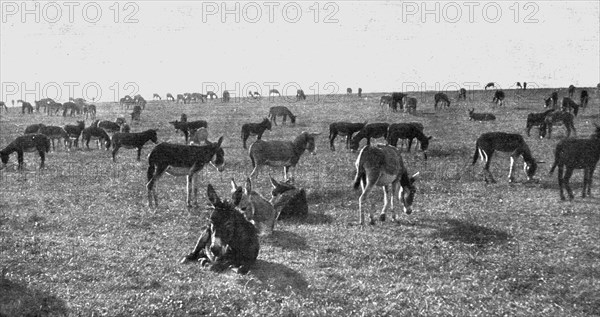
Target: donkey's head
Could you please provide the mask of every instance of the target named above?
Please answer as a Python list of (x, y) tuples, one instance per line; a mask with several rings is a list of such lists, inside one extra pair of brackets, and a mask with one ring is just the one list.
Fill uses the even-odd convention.
[(269, 119), (265, 117), (262, 121), (261, 124), (265, 126), (265, 128), (271, 131), (272, 127), (272, 124), (270, 120)]
[(84, 129), (85, 127), (85, 121), (77, 121), (77, 125), (80, 129)]
[[(4, 152), (5, 151), (0, 151), (0, 157), (3, 165), (6, 165), (8, 163), (9, 159), (9, 154)], [(3, 169), (6, 166), (2, 166)]]
[(157, 133), (158, 129), (152, 129), (148, 130), (150, 135), (150, 139), (152, 142), (156, 144), (158, 141), (157, 137)]
[(275, 179), (270, 176), (270, 181), (272, 185), (273, 188), (271, 192), (273, 198), (287, 191), (295, 189), (296, 188), (292, 185), (286, 182), (286, 183), (277, 182)]
[(214, 209), (209, 216), (211, 236), (211, 244), (209, 248), (211, 255), (207, 255), (214, 261), (218, 261), (220, 257), (221, 257), (227, 253), (229, 245), (234, 239), (235, 219), (235, 213), (237, 212), (233, 204), (221, 200), (211, 184), (209, 184), (207, 188), (207, 196)]
[(400, 199), (401, 204), (403, 205), (403, 209), (406, 214), (412, 214), (412, 206), (414, 198), (416, 192), (416, 188), (415, 183), (419, 174), (419, 171), (410, 177), (406, 174), (401, 178)]
[(224, 170), (224, 163), (225, 165), (224, 156), (224, 151), (221, 146), (223, 140), (223, 136), (221, 136), (216, 143), (211, 143), (210, 145), (214, 150), (214, 155), (210, 162), (220, 173)]
[[(252, 209), (252, 196), (257, 194), (252, 191), (252, 184), (250, 178), (247, 178), (244, 187), (240, 186), (236, 184), (234, 179), (232, 177), (231, 181), (232, 191), (231, 189), (232, 195), (232, 200), (235, 206), (236, 206), (240, 209), (245, 213)], [(250, 217), (246, 214), (248, 219)]]

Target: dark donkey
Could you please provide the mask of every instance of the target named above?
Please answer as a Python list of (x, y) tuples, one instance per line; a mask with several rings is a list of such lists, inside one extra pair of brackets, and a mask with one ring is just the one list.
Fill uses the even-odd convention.
[[(208, 122), (204, 120), (190, 121), (191, 122), (184, 121), (179, 121), (175, 120), (177, 121), (168, 122), (173, 125), (176, 130), (181, 130), (184, 135), (185, 139), (185, 143), (188, 144), (188, 141), (189, 135), (192, 130), (196, 130), (202, 128), (208, 128), (207, 123)], [(183, 114), (182, 117), (183, 119)]]
[(408, 139), (408, 153), (410, 151), (414, 137), (421, 143), (421, 150), (423, 151), (424, 159), (427, 160), (427, 150), (429, 145), (429, 141), (433, 138), (431, 136), (427, 137), (418, 126), (413, 123), (396, 123), (389, 125), (387, 135), (387, 142), (392, 146), (396, 147), (399, 138), (402, 139)]
[[(570, 201), (574, 198), (569, 182), (574, 169), (584, 169), (582, 197), (591, 196), (591, 188), (593, 176), (596, 166), (600, 158), (600, 126), (596, 126), (595, 133), (588, 139), (564, 139), (557, 144), (554, 152), (555, 158), (553, 165), (550, 170), (550, 175), (558, 165), (558, 182), (560, 190), (560, 196), (561, 200), (565, 200), (562, 188), (566, 188)], [(567, 170), (563, 173), (565, 166)]]
[(40, 169), (44, 167), (45, 159), (45, 153), (49, 152), (50, 148), (50, 141), (44, 134), (28, 134), (19, 136), (4, 148), (5, 149), (0, 150), (0, 155), (3, 165), (3, 169), (9, 161), (9, 155), (17, 151), (18, 168), (19, 170), (23, 169), (24, 152), (32, 152), (37, 151), (40, 157), (41, 162), (40, 165)]
[(113, 149), (112, 153), (113, 161), (116, 162), (116, 155), (121, 146), (128, 149), (137, 148), (137, 159), (139, 162), (141, 155), (141, 151), (144, 145), (149, 141), (157, 143), (157, 129), (150, 129), (143, 132), (135, 133), (123, 133), (119, 132), (114, 134), (112, 139)]
[(582, 90), (580, 93), (580, 106), (585, 109), (587, 107), (589, 100), (589, 94), (587, 90)]
[(437, 109), (438, 104), (441, 103), (447, 107), (450, 107), (451, 103), (449, 97), (444, 93), (436, 93), (434, 96), (434, 109)]
[(387, 133), (389, 125), (388, 123), (370, 123), (365, 125), (363, 129), (362, 129), (352, 138), (350, 146), (351, 151), (357, 151), (361, 140), (365, 137), (367, 140), (367, 145), (370, 145), (370, 138), (387, 138)]
[(105, 130), (99, 127), (90, 126), (82, 130), (82, 145), (85, 141), (86, 148), (89, 149), (89, 143), (92, 138), (97, 140), (98, 149), (99, 147), (100, 149), (103, 142), (106, 150), (109, 150), (111, 145), (111, 140), (109, 136)]
[(51, 142), (52, 146), (52, 150), (55, 151), (55, 145), (54, 140), (56, 139), (58, 140), (63, 139), (64, 148), (66, 149), (68, 142), (69, 137), (67, 133), (64, 129), (64, 128), (57, 126), (44, 126), (40, 127), (38, 132), (42, 134), (47, 136)]
[(154, 199), (154, 207), (158, 206), (158, 201), (155, 186), (155, 184), (165, 172), (174, 176), (187, 176), (187, 196), (186, 201), (188, 206), (192, 206), (191, 195), (193, 189), (194, 203), (197, 203), (197, 199), (198, 173), (205, 165), (209, 163), (216, 167), (219, 172), (222, 172), (224, 168), (224, 150), (220, 147), (224, 137), (220, 137), (217, 142), (202, 146), (161, 143), (155, 146), (148, 157), (149, 166), (147, 172), (147, 181), (148, 203), (151, 208)]
[(85, 122), (83, 121), (77, 121), (77, 125), (66, 125), (65, 124), (64, 129), (67, 133), (69, 137), (69, 148), (71, 148), (74, 140), (75, 146), (76, 147), (78, 147), (79, 138), (81, 134), (85, 127)]
[(232, 266), (237, 273), (246, 274), (255, 262), (258, 256), (260, 247), (257, 230), (253, 224), (247, 220), (231, 202), (221, 200), (210, 183), (207, 187), (207, 195), (213, 208), (209, 218), (210, 224), (203, 231), (194, 248), (194, 250), (182, 259), (180, 263), (188, 263), (194, 261), (198, 261), (203, 265), (210, 265), (210, 269), (214, 271), (222, 271)]
[(483, 171), (485, 181), (495, 183), (495, 179), (489, 170), (491, 159), (495, 151), (507, 152), (511, 153), (510, 157), (509, 182), (513, 182), (513, 171), (515, 160), (522, 155), (524, 162), (524, 169), (529, 182), (533, 177), (537, 169), (537, 162), (533, 157), (529, 148), (520, 134), (513, 134), (501, 132), (490, 132), (482, 134), (477, 140), (475, 152), (473, 156), (472, 165), (475, 165), (479, 156), (485, 164)]
[(243, 148), (246, 149), (247, 147), (246, 142), (250, 135), (256, 135), (258, 140), (260, 140), (265, 130), (271, 131), (272, 125), (268, 118), (264, 118), (260, 123), (247, 123), (242, 126), (241, 131), (241, 137), (243, 144)]
[(526, 124), (526, 128), (527, 136), (530, 136), (530, 131), (532, 127), (537, 126), (539, 127), (543, 125), (547, 116), (555, 110), (551, 109), (541, 113), (532, 113), (528, 114)]
[(276, 121), (276, 117), (278, 116), (282, 116), (283, 117), (282, 121), (285, 125), (288, 115), (292, 124), (295, 124), (296, 120), (296, 117), (287, 107), (283, 106), (274, 106), (269, 109), (269, 112), (268, 117), (272, 122), (275, 125), (277, 125)]
[(329, 132), (330, 150), (335, 151), (334, 141), (338, 134), (342, 136), (346, 136), (346, 149), (349, 149), (351, 140), (354, 134), (364, 128), (366, 121), (363, 123), (339, 122), (335, 122), (330, 124), (329, 128)]

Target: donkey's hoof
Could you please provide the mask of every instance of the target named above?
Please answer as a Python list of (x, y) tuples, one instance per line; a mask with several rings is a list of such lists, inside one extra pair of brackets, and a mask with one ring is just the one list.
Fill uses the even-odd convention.
[(386, 218), (386, 215), (385, 214), (381, 214), (379, 217), (379, 219), (381, 222), (385, 222)]

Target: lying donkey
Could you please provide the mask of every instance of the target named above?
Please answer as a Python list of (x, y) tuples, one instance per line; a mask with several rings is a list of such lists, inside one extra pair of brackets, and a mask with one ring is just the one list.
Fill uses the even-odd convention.
[(256, 191), (252, 190), (252, 186), (250, 178), (247, 178), (246, 182), (243, 188), (235, 183), (235, 181), (232, 177), (231, 181), (232, 191), (232, 200), (235, 205), (242, 210), (248, 220), (255, 225), (260, 235), (269, 235), (273, 232), (275, 223), (278, 217), (272, 204)]

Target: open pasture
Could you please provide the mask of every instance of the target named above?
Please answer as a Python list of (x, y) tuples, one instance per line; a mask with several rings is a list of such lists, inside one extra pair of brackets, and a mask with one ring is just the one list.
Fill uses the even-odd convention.
[[(379, 94), (309, 97), (297, 103), (294, 97), (243, 99), (224, 104), (219, 100), (186, 105), (163, 101), (149, 101), (139, 123), (130, 123), (134, 132), (157, 128), (159, 141), (185, 142), (169, 123), (185, 112), (190, 120), (206, 120), (211, 142), (224, 135), (225, 171), (219, 174), (211, 165), (201, 171), (200, 207), (187, 209), (185, 202), (185, 179), (165, 175), (157, 185), (161, 205), (156, 209), (147, 208), (146, 183), (147, 156), (155, 144), (147, 143), (138, 163), (135, 150), (121, 149), (117, 163), (112, 162), (110, 151), (73, 149), (70, 153), (61, 148), (47, 155), (45, 170), (36, 170), (40, 159), (33, 153), (25, 153), (26, 171), (18, 174), (13, 164), (0, 172), (0, 315), (168, 316), (237, 315), (329, 316), (348, 315), (386, 316), (417, 315), (490, 316), (581, 316), (600, 315), (600, 178), (596, 172), (591, 197), (581, 199), (582, 172), (576, 171), (571, 183), (577, 196), (572, 202), (560, 202), (556, 174), (548, 176), (556, 143), (566, 135), (563, 126), (556, 127), (552, 139), (539, 139), (535, 128), (530, 138), (525, 135), (525, 120), (529, 112), (540, 112), (552, 89), (507, 91), (503, 107), (492, 104), (493, 90), (468, 92), (466, 101), (456, 101), (457, 94), (451, 92), (452, 107), (434, 109), (433, 92), (419, 93), (416, 114), (391, 113), (379, 105)], [(317, 155), (303, 154), (297, 167), (296, 184), (308, 192), (309, 216), (305, 221), (279, 221), (271, 237), (262, 238), (258, 261), (247, 275), (211, 272), (196, 264), (179, 265), (179, 260), (192, 249), (206, 221), (206, 184), (212, 183), (221, 197), (229, 197), (231, 177), (241, 183), (253, 168), (240, 138), (242, 124), (260, 121), (274, 105), (286, 105), (297, 117), (296, 125), (277, 125), (263, 135), (262, 140), (291, 140), (302, 131), (317, 132)], [(352, 189), (357, 154), (344, 149), (345, 138), (337, 136), (335, 153), (329, 150), (328, 125), (336, 121), (365, 122), (422, 122), (426, 136), (432, 136), (427, 162), (420, 151), (402, 152), (409, 173), (421, 172), (412, 215), (401, 214), (399, 223), (386, 222), (364, 227), (348, 224), (358, 220), (358, 192)], [(471, 165), (475, 141), (480, 134), (492, 131), (522, 133), (536, 159), (547, 162), (539, 166), (537, 183), (526, 183), (520, 158), (514, 184), (507, 181), (509, 156), (496, 152), (490, 169), (499, 183), (486, 185), (480, 174), (483, 164)], [(14, 107), (0, 117), (0, 147), (4, 147), (33, 122), (57, 125), (73, 124), (77, 118), (50, 117), (40, 114), (24, 115)], [(576, 118), (577, 137), (588, 137), (598, 119), (599, 96), (593, 92), (587, 109)], [(265, 168), (254, 182), (253, 189), (270, 198), (269, 173), (280, 181), (283, 169)], [(129, 114), (116, 103), (97, 103), (97, 118), (111, 120)], [(381, 190), (375, 188), (363, 208), (379, 213), (383, 200)], [(497, 120), (489, 122), (469, 121), (467, 113), (469, 109), (496, 114)], [(17, 164), (13, 153), (9, 163)]]

